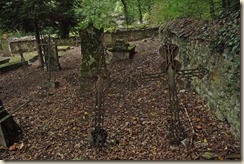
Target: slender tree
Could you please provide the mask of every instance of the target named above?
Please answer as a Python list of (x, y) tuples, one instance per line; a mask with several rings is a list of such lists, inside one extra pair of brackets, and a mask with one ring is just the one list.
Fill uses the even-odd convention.
[(210, 5), (209, 3), (210, 6), (210, 14), (212, 18), (215, 18), (215, 13), (214, 0), (209, 0)]
[(128, 29), (129, 22), (128, 13), (128, 9), (127, 4), (125, 0), (121, 0), (122, 3), (124, 8), (124, 14), (127, 27)]
[(140, 23), (144, 23), (143, 22), (142, 18), (143, 20), (142, 11), (141, 0), (137, 0), (138, 9), (139, 13), (139, 19)]

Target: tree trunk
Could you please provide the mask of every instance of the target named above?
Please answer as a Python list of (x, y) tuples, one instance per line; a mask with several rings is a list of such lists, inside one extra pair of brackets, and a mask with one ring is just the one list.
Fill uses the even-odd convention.
[(44, 63), (42, 51), (40, 44), (41, 43), (40, 38), (40, 32), (38, 24), (38, 20), (36, 19), (34, 19), (34, 22), (35, 36), (37, 49), (39, 58), (39, 65), (42, 67), (44, 67)]
[(60, 37), (61, 39), (65, 39), (69, 38), (69, 32), (70, 30), (69, 25), (69, 21), (64, 19), (65, 20), (61, 20), (60, 25)]
[(128, 28), (129, 21), (128, 18), (128, 10), (127, 5), (125, 1), (126, 0), (121, 0), (122, 3), (124, 7), (124, 13), (127, 27)]
[(142, 25), (143, 21), (142, 19), (143, 19), (141, 5), (141, 0), (137, 0), (139, 13), (139, 20)]
[(210, 13), (212, 18), (216, 17), (215, 16), (215, 13), (214, 0), (210, 0)]

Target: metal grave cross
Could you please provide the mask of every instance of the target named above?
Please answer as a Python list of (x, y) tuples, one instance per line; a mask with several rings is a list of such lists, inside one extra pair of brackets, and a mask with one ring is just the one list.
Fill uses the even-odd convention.
[(168, 108), (170, 113), (171, 118), (169, 128), (169, 132), (170, 144), (174, 144), (179, 145), (183, 140), (187, 138), (186, 132), (185, 132), (183, 127), (180, 121), (179, 113), (180, 111), (180, 105), (179, 100), (177, 94), (177, 81), (178, 81), (185, 78), (189, 80), (190, 79), (194, 77), (199, 77), (197, 78), (202, 79), (208, 72), (208, 70), (204, 68), (204, 67), (200, 65), (196, 68), (195, 69), (181, 70), (182, 65), (179, 61), (175, 59), (178, 53), (179, 49), (177, 45), (173, 44), (169, 41), (165, 41), (167, 42), (161, 46), (159, 50), (159, 52), (162, 57), (163, 61), (161, 67), (162, 72), (154, 74), (146, 74), (144, 75), (146, 79), (149, 78), (154, 78), (152, 79), (158, 78), (162, 79), (166, 81), (169, 88), (169, 96), (170, 104)]

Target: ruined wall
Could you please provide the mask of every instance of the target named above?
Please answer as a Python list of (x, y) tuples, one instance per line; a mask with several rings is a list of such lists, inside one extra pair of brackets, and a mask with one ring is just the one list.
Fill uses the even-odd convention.
[(103, 39), (105, 46), (109, 47), (113, 45), (114, 42), (118, 39), (122, 39), (126, 41), (127, 42), (139, 40), (146, 38), (153, 37), (158, 37), (158, 27), (154, 27), (152, 28), (138, 29), (118, 30), (114, 32), (105, 32), (104, 35)]
[(184, 68), (194, 68), (200, 64), (209, 70), (209, 74), (201, 80), (197, 79), (193, 79), (192, 85), (196, 92), (202, 96), (209, 106), (210, 110), (214, 112), (217, 118), (223, 121), (227, 121), (231, 126), (234, 135), (240, 138), (240, 125), (241, 121), (240, 110), (240, 87), (235, 87), (240, 85), (240, 75), (237, 74), (241, 66), (234, 61), (242, 59), (235, 59), (231, 58), (229, 54), (229, 50), (227, 48), (222, 52), (217, 52), (212, 49), (212, 42), (211, 42), (216, 35), (216, 27), (208, 23), (210, 22), (203, 22), (187, 20), (182, 20), (173, 22), (175, 21), (170, 22), (165, 26), (161, 30), (160, 35), (162, 40), (169, 38), (175, 44), (179, 45), (179, 60), (182, 61)]

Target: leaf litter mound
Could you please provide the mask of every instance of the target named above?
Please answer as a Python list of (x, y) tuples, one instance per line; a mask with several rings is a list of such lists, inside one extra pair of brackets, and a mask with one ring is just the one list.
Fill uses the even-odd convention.
[(178, 146), (169, 145), (169, 134), (168, 127), (170, 118), (168, 110), (169, 100), (167, 86), (159, 80), (145, 81), (138, 78), (142, 71), (149, 73), (160, 72), (160, 56), (158, 52), (160, 41), (154, 38), (149, 38), (140, 41), (132, 42), (137, 45), (135, 57), (131, 60), (118, 61), (111, 63), (108, 67), (111, 75), (111, 79), (116, 79), (107, 90), (106, 94), (104, 107), (105, 113), (104, 127), (108, 132), (108, 138), (105, 147), (101, 148), (95, 148), (90, 145), (88, 138), (88, 131), (93, 125), (95, 97), (95, 90), (81, 91), (79, 86), (80, 74), (80, 48), (75, 48), (66, 52), (67, 54), (60, 59), (62, 70), (57, 72), (52, 72), (52, 80), (58, 81), (61, 86), (57, 89), (52, 89), (44, 90), (40, 88), (42, 82), (48, 79), (48, 74), (44, 72), (34, 64), (28, 67), (28, 75), (24, 69), (20, 69), (1, 75), (0, 84), (0, 94), (6, 110), (10, 112), (31, 98), (33, 100), (24, 108), (17, 112), (13, 115), (15, 120), (24, 131), (21, 141), (7, 148), (0, 147), (0, 159), (5, 160), (200, 160), (204, 159), (217, 160), (240, 160), (240, 140), (238, 140), (231, 134), (230, 127), (226, 122), (219, 121), (209, 110), (202, 98), (193, 91), (178, 87), (178, 94), (181, 105), (180, 118), (188, 137), (193, 142), (185, 146), (182, 144)]

